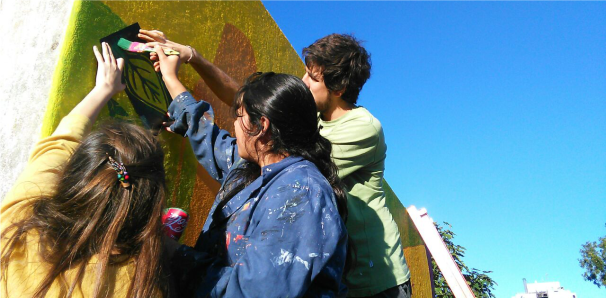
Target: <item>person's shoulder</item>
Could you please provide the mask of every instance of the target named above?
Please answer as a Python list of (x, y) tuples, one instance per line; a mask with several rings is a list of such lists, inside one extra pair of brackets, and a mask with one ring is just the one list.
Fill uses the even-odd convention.
[(376, 130), (381, 128), (381, 124), (380, 122), (372, 113), (362, 106), (359, 106), (350, 111), (351, 121), (354, 121), (364, 123), (369, 126), (373, 126)]
[(291, 165), (284, 170), (280, 178), (281, 182), (279, 188), (283, 189), (287, 188), (292, 192), (301, 194), (306, 193), (310, 196), (315, 193), (314, 198), (318, 193), (331, 194), (333, 191), (331, 185), (325, 177), (313, 163), (304, 159)]
[(382, 132), (382, 126), (379, 120), (370, 113), (366, 108), (360, 106), (355, 108), (343, 116), (344, 120), (335, 127), (335, 132), (340, 135), (345, 135), (349, 139), (360, 139), (377, 138)]
[(299, 182), (300, 184), (303, 183), (306, 185), (313, 186), (325, 184), (329, 186), (328, 182), (315, 165), (310, 161), (304, 159), (289, 166), (286, 170), (283, 177), (287, 180), (291, 180)]

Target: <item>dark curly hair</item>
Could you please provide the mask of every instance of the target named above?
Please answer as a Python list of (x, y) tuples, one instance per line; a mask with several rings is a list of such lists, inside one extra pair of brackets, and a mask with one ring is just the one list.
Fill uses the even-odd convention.
[(347, 102), (352, 104), (356, 104), (360, 91), (367, 80), (370, 76), (371, 63), (370, 54), (361, 46), (361, 42), (351, 35), (341, 34), (331, 34), (316, 41), (311, 45), (303, 49), (302, 53), (304, 57), (306, 66), (310, 69), (315, 67), (319, 67), (328, 90), (335, 91), (345, 90), (341, 98)]

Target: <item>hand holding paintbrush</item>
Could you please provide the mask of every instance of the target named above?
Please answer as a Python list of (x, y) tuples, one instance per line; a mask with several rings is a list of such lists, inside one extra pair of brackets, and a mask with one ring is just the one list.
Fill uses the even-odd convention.
[[(159, 46), (165, 49), (171, 49), (180, 53), (178, 54), (181, 63), (189, 63), (196, 55), (195, 50), (189, 46), (184, 45), (168, 40), (164, 33), (160, 31), (156, 30), (148, 30), (140, 29), (137, 37), (149, 42), (145, 46), (152, 47)], [(150, 60), (155, 61), (154, 66), (156, 72), (160, 71), (158, 55), (153, 51), (150, 55)]]
[[(155, 53), (155, 48), (144, 43), (136, 42), (132, 42), (127, 40), (123, 38), (120, 38), (117, 44), (118, 46), (124, 50), (131, 52), (136, 52), (140, 53), (144, 52)], [(163, 51), (165, 55), (178, 55), (181, 54), (177, 51), (167, 48), (163, 47)]]

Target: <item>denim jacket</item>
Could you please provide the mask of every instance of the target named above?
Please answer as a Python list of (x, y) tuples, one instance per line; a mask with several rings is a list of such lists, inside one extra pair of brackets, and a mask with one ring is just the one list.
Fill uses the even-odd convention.
[(218, 211), (217, 206), (223, 197), (238, 181), (235, 171), (244, 161), (238, 156), (236, 140), (214, 124), (213, 111), (207, 102), (195, 100), (188, 91), (176, 96), (168, 110), (175, 123), (170, 127), (173, 131), (188, 137), (197, 158), (213, 178), (222, 184), (202, 231), (194, 248), (183, 245), (176, 251), (171, 261), (172, 271), (177, 280), (178, 287), (184, 296), (208, 297), (331, 297), (344, 295), (347, 289), (341, 280), (346, 257), (347, 241), (346, 229), (337, 209), (333, 190), (327, 180), (312, 163), (300, 157), (292, 156), (262, 168), (262, 175), (235, 195)]

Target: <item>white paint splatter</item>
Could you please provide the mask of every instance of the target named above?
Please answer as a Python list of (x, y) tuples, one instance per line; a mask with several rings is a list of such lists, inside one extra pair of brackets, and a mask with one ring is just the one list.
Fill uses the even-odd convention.
[(307, 270), (309, 270), (309, 265), (307, 261), (305, 261), (299, 257), (297, 255), (295, 258), (295, 262), (296, 261), (302, 264), (306, 267)]
[[(280, 256), (274, 257), (276, 258), (271, 259), (272, 264), (275, 266), (279, 266), (283, 265), (287, 263), (292, 263), (293, 261), (293, 256), (295, 262), (298, 262), (305, 266), (306, 269), (309, 270), (309, 262), (304, 260), (298, 256), (296, 256), (292, 253), (286, 250), (282, 249), (281, 250)], [(315, 253), (310, 253), (309, 256), (312, 257), (316, 257), (319, 255)]]
[(293, 255), (294, 257), (293, 253), (290, 252), (283, 249), (281, 249), (281, 255), (273, 259), (272, 262), (276, 265), (282, 265), (286, 263), (292, 263)]

